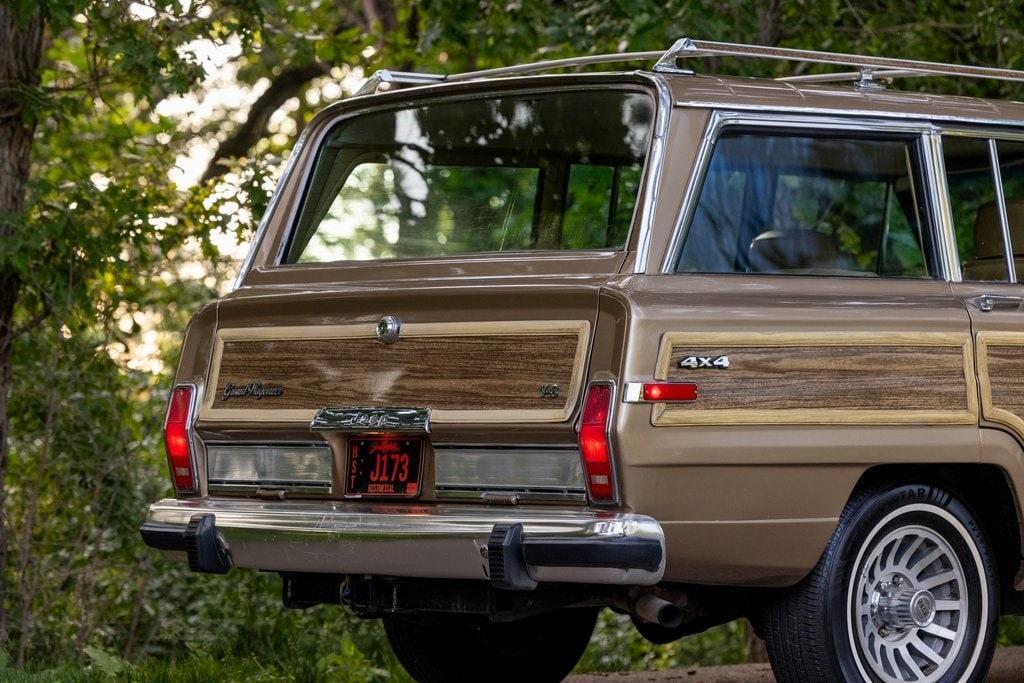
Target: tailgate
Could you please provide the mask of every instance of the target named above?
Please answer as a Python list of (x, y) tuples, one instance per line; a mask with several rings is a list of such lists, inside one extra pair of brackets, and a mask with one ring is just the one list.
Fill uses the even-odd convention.
[[(597, 283), (541, 286), (534, 283), (518, 287), (506, 285), (485, 296), (475, 287), (412, 289), (373, 295), (364, 291), (279, 293), (253, 292), (222, 301), (206, 391), (199, 417), (203, 422), (308, 424), (318, 409), (330, 407), (419, 407), (431, 409), (431, 423), (437, 427), (489, 423), (501, 431), (510, 425), (567, 423), (576, 406), (585, 368), (590, 335), (597, 313)], [(398, 327), (396, 340), (383, 342), (377, 332), (388, 323)]]

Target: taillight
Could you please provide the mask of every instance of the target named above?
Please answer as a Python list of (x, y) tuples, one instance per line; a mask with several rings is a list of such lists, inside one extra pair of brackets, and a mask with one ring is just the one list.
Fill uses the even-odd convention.
[(608, 436), (608, 431), (613, 395), (613, 387), (608, 384), (592, 384), (588, 389), (585, 400), (579, 430), (579, 446), (582, 458), (588, 492), (592, 501), (607, 503), (615, 501), (616, 495)]
[(682, 402), (695, 401), (697, 397), (697, 385), (692, 383), (670, 382), (647, 382), (642, 385), (643, 400), (650, 402)]
[(181, 493), (193, 493), (196, 487), (190, 447), (189, 431), (193, 402), (193, 386), (181, 385), (174, 388), (172, 392), (164, 428), (164, 440), (173, 483), (176, 490)]

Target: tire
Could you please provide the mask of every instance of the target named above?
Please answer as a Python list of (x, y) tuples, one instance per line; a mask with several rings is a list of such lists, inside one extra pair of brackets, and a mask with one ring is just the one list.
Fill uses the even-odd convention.
[(464, 681), (531, 682), (557, 682), (566, 677), (577, 664), (588, 644), (595, 626), (598, 609), (564, 609), (530, 617), (514, 622), (492, 622), (483, 617), (458, 617), (442, 621), (384, 617), (384, 628), (392, 648), (403, 667), (418, 683), (451, 683)]
[(763, 617), (763, 630), (772, 667), (778, 681), (808, 683), (848, 681), (943, 683), (982, 681), (991, 663), (998, 630), (999, 596), (996, 565), (986, 536), (969, 508), (942, 487), (923, 483), (885, 486), (856, 493), (845, 508), (817, 566), (802, 582), (767, 603)]

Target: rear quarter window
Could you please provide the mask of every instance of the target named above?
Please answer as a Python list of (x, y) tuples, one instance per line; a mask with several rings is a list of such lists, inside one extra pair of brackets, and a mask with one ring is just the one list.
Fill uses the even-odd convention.
[(903, 277), (928, 278), (930, 242), (925, 226), (915, 141), (728, 131), (717, 140), (677, 266), (677, 272)]

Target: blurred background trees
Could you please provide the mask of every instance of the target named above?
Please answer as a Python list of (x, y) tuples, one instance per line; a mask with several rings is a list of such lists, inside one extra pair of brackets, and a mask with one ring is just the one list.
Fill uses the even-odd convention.
[[(605, 51), (664, 49), (680, 36), (1023, 68), (1024, 7), (1017, 2), (914, 0), (697, 0), (682, 2), (643, 0), (144, 0), (0, 0), (0, 667), (62, 668), (71, 677), (84, 664), (99, 672), (161, 676), (170, 665), (185, 679), (272, 677), (285, 670), (295, 680), (400, 678), (374, 624), (360, 624), (336, 607), (286, 613), (279, 608), (277, 577), (235, 572), (232, 581), (189, 574), (144, 549), (136, 534), (146, 503), (170, 492), (160, 440), (160, 425), (180, 335), (190, 314), (228, 286), (289, 149), (316, 109), (346, 96), (376, 67), (448, 72)], [(593, 670), (730, 662), (745, 656), (742, 624), (657, 649), (638, 639), (623, 621), (606, 614), (584, 666)], [(1005, 83), (905, 81), (904, 86), (1020, 99), (1021, 91)], [(697, 70), (769, 76), (794, 68), (784, 64), (707, 60)]]

